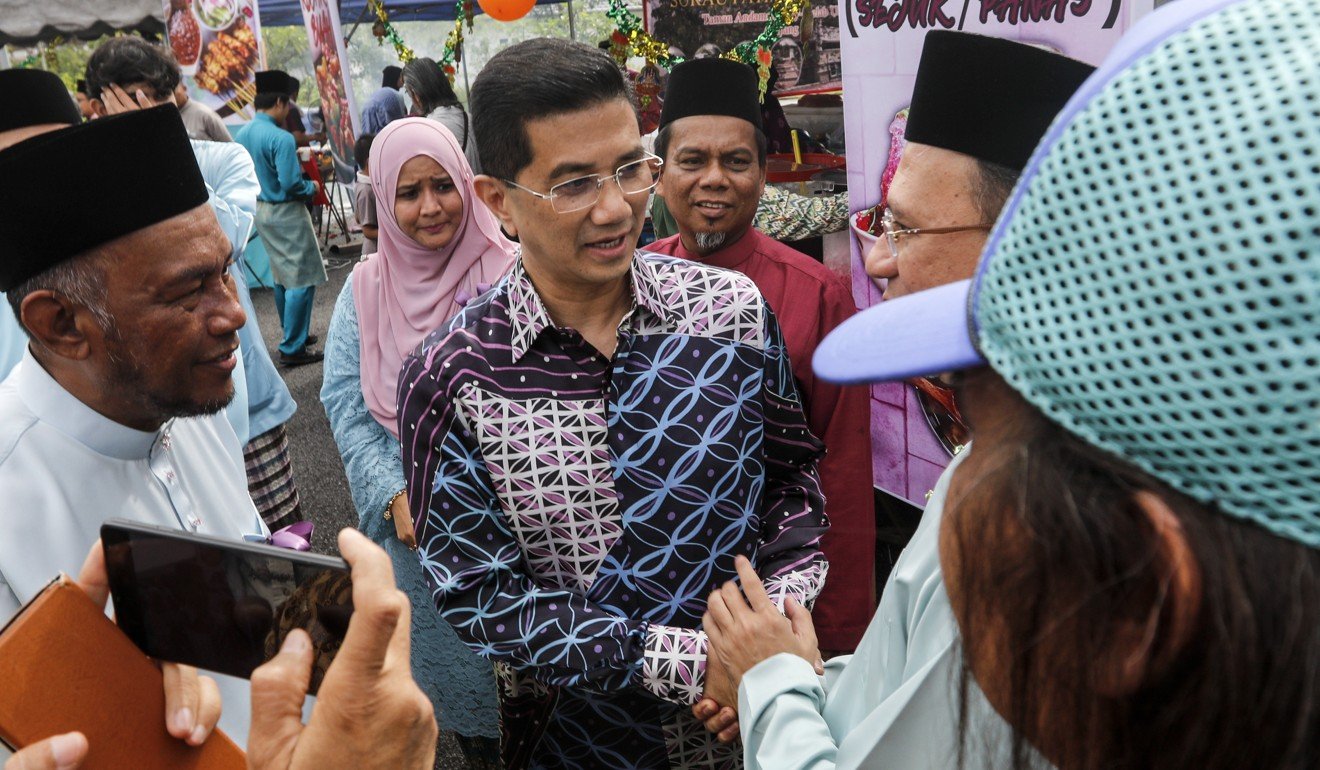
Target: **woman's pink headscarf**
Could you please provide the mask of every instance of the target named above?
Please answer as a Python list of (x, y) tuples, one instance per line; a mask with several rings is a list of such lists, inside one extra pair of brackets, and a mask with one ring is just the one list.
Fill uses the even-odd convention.
[[(396, 386), (403, 361), (429, 333), (443, 328), (461, 308), (461, 301), (479, 295), (478, 285), (495, 283), (513, 265), (515, 245), (503, 236), (496, 219), (475, 194), (472, 171), (452, 133), (438, 123), (421, 117), (392, 121), (376, 138), (371, 149), (369, 167), (377, 207), (378, 251), (354, 269), (353, 290), (361, 337), (361, 380), (365, 402), (373, 417), (397, 439)], [(421, 154), (434, 159), (451, 176), (463, 201), (463, 219), (452, 241), (439, 251), (425, 248), (401, 232), (394, 213), (395, 192), (402, 166)]]

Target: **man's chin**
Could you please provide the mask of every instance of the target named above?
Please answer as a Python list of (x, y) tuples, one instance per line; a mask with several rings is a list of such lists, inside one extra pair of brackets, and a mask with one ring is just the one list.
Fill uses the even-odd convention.
[(216, 414), (222, 411), (231, 404), (235, 396), (235, 391), (231, 388), (228, 394), (165, 405), (165, 412), (169, 418), (185, 418), (207, 416)]
[(723, 231), (696, 231), (693, 238), (698, 253), (704, 255), (710, 254), (722, 248), (728, 242), (728, 233)]

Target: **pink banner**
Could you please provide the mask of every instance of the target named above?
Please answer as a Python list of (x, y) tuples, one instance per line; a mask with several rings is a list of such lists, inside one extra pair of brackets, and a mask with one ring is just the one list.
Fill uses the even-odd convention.
[(309, 54), (319, 91), (326, 136), (334, 159), (339, 178), (351, 180), (355, 171), (353, 148), (358, 131), (358, 114), (351, 89), (348, 85), (344, 70), (348, 65), (337, 4), (322, 0), (300, 0), (309, 41)]
[[(850, 203), (853, 213), (868, 209), (880, 202), (882, 181), (891, 150), (891, 130), (902, 132), (896, 116), (908, 106), (925, 33), (932, 29), (957, 29), (1045, 46), (1091, 64), (1099, 64), (1123, 33), (1154, 6), (1151, 0), (840, 0), (839, 5)], [(934, 433), (912, 387), (905, 384), (886, 384), (873, 387), (872, 418), (874, 484), (889, 493), (922, 507), (951, 454)], [(866, 238), (853, 228), (851, 256), (854, 295), (859, 307), (866, 308), (881, 301), (881, 291), (864, 272), (859, 241)]]
[(264, 67), (257, 0), (165, 0), (166, 28), (168, 42), (180, 66), (190, 97), (218, 112), (227, 124), (241, 124), (253, 118), (252, 101), (255, 95), (254, 72)]

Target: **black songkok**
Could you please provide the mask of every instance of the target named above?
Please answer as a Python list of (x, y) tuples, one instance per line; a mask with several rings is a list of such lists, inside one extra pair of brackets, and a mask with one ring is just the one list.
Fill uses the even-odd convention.
[[(192, 210), (208, 201), (208, 195), (178, 110), (169, 104), (146, 110), (130, 112), (42, 134), (0, 152), (0, 256), (0, 291), (8, 291), (18, 284), (88, 250)], [(52, 184), (50, 180), (78, 180), (76, 184)], [(124, 189), (125, 180), (132, 180), (131, 189)]]
[[(23, 69), (0, 70), (0, 120), (0, 132), (37, 125), (50, 124), (75, 124), (82, 122), (82, 117), (61, 79), (53, 73), (41, 70)], [(36, 183), (35, 178), (28, 183)]]
[(758, 129), (762, 128), (758, 78), (754, 69), (742, 63), (719, 58), (705, 58), (686, 61), (674, 67), (670, 75), (659, 125), (662, 129), (674, 121), (685, 117), (708, 115), (726, 116), (745, 119)]
[(400, 76), (402, 75), (402, 68), (391, 65), (384, 68), (382, 72), (382, 87), (398, 88)]
[(959, 152), (975, 158), (1021, 171), (1055, 117), (1095, 68), (1053, 52), (1022, 43), (963, 32), (938, 30), (927, 33), (917, 74), (906, 130), (906, 140)]
[(276, 94), (282, 96), (288, 96), (291, 91), (290, 87), (292, 79), (287, 73), (279, 70), (266, 70), (255, 73), (255, 85), (257, 94)]

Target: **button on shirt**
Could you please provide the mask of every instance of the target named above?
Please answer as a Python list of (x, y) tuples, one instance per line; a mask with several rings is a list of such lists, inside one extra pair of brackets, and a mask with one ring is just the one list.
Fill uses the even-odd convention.
[(422, 562), (441, 613), (473, 648), (496, 661), (501, 678), (504, 738), (527, 742), (535, 767), (725, 767), (738, 765), (738, 749), (718, 744), (686, 708), (703, 693), (706, 639), (699, 629), (708, 593), (735, 576), (734, 555), (748, 555), (779, 604), (789, 596), (809, 604), (820, 591), (827, 567), (818, 545), (826, 525), (815, 467), (822, 449), (807, 427), (777, 322), (752, 282), (743, 275), (682, 260), (638, 253), (629, 277), (634, 303), (619, 325), (616, 354), (607, 360), (571, 328), (555, 327), (520, 262), (500, 285), (468, 306), (444, 332), (433, 334), (405, 364), (400, 380), (399, 411), (404, 465)]

